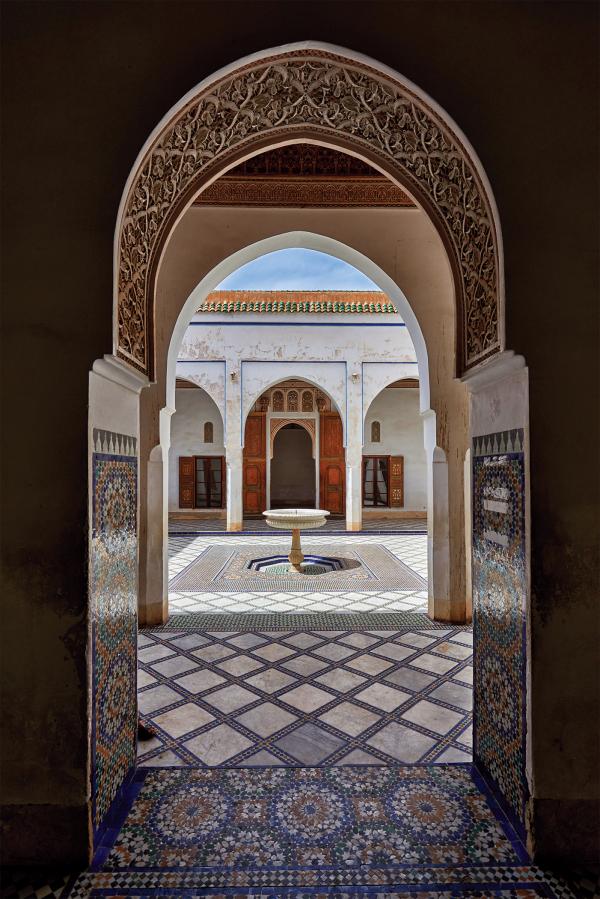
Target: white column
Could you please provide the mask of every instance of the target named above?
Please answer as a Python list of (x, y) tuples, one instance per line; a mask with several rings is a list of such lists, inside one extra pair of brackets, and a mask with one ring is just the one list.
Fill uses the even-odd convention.
[(152, 625), (165, 623), (168, 617), (168, 507), (170, 428), (173, 409), (163, 408), (159, 414), (160, 443), (151, 451), (147, 468), (146, 552), (145, 592), (143, 597), (144, 613), (144, 624)]
[(243, 527), (243, 467), (242, 446), (233, 447), (227, 446), (226, 451), (227, 478), (226, 489), (227, 517), (227, 531), (241, 531)]
[(349, 361), (347, 369), (347, 406), (346, 429), (346, 530), (351, 531), (360, 531), (362, 527), (362, 457), (363, 429), (362, 406), (362, 375), (359, 363)]
[(347, 462), (346, 467), (346, 529), (349, 531), (360, 531), (362, 527), (362, 462), (352, 464)]
[(436, 417), (432, 409), (422, 413), (424, 422), (424, 436), (427, 464), (427, 537), (428, 559), (428, 615), (433, 619), (447, 620), (449, 605), (450, 581), (449, 530), (448, 468), (445, 452), (436, 445)]
[(235, 358), (228, 358), (226, 366), (226, 415), (225, 444), (227, 472), (226, 495), (227, 517), (227, 531), (241, 531), (243, 526), (243, 436), (241, 383), (242, 379), (239, 360)]

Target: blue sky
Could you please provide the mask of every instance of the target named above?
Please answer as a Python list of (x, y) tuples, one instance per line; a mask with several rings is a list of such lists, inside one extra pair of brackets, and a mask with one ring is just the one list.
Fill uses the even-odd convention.
[(352, 266), (336, 258), (317, 251), (304, 249), (284, 249), (262, 256), (238, 269), (220, 283), (217, 289), (230, 290), (380, 290), (372, 281)]

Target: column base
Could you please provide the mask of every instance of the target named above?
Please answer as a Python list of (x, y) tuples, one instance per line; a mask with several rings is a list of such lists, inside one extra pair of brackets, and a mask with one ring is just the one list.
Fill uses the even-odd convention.
[(243, 522), (231, 522), (227, 524), (227, 532), (239, 532), (243, 530)]
[(169, 616), (168, 603), (157, 603), (138, 609), (138, 626), (143, 627), (160, 626), (166, 624)]
[(459, 607), (450, 600), (435, 598), (433, 601), (430, 596), (428, 603), (428, 609), (427, 616), (432, 620), (437, 622), (458, 625), (466, 625), (471, 622), (467, 620), (466, 613), (465, 604), (461, 603)]

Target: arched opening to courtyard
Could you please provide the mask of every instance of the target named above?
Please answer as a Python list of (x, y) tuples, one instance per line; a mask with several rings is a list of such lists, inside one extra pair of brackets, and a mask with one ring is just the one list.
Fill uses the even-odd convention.
[[(466, 556), (473, 548), (479, 583), (508, 602), (511, 627), (525, 608), (526, 560), (524, 542), (500, 565), (489, 563), (507, 545), (502, 529), (487, 527), (486, 513), (500, 514), (489, 503), (489, 490), (502, 489), (507, 476), (522, 484), (525, 475), (526, 379), (510, 356), (501, 357), (499, 371), (490, 360), (503, 346), (501, 245), (493, 200), (481, 167), (458, 131), (411, 86), (391, 81), (401, 100), (382, 117), (372, 111), (372, 127), (342, 134), (304, 106), (305, 119), (269, 137), (264, 128), (230, 145), (225, 155), (181, 156), (187, 171), (175, 198), (162, 203), (143, 266), (134, 251), (142, 221), (137, 212), (141, 179), (164, 184), (166, 157), (152, 142), (145, 163), (136, 169), (124, 196), (116, 245), (119, 258), (114, 358), (97, 363), (92, 384), (91, 427), (114, 428), (117, 433), (135, 432), (139, 465), (139, 532), (125, 534), (123, 546), (135, 576), (130, 546), (139, 551), (139, 576), (130, 583), (144, 625), (163, 625), (168, 617), (165, 543), (168, 537), (166, 455), (169, 448), (179, 350), (192, 316), (225, 276), (250, 259), (277, 248), (302, 246), (325, 250), (358, 266), (396, 306), (411, 337), (418, 364), (419, 402), (427, 469), (428, 602), (430, 619), (464, 624), (468, 602)], [(236, 170), (263, 156), (304, 146), (359, 160), (407, 198), (386, 203), (325, 201), (237, 205), (235, 179), (253, 176)], [(381, 360), (362, 356), (346, 364), (331, 392), (341, 412), (339, 429), (344, 449), (345, 496), (341, 506), (348, 535), (362, 530), (365, 493), (365, 417), (390, 382)], [(252, 359), (239, 358), (235, 369), (225, 359), (210, 359), (210, 339), (206, 331), (196, 362), (212, 362), (210, 378), (221, 401), (226, 465), (227, 531), (244, 529), (244, 458), (248, 445), (245, 423), (252, 401)], [(519, 732), (505, 766), (499, 767), (485, 738), (495, 726), (490, 681), (482, 674), (476, 688), (479, 740), (475, 757), (523, 823), (527, 788), (525, 765), (525, 637), (521, 633), (510, 661), (510, 675), (518, 696), (512, 721)], [(204, 88), (180, 107), (168, 140), (228, 117), (212, 96), (204, 108)], [(473, 450), (475, 523), (473, 536), (465, 521), (465, 456)], [(482, 598), (479, 627), (492, 661), (500, 657), (501, 642)], [(113, 787), (95, 781), (95, 826), (101, 827)], [(385, 420), (372, 414), (367, 430), (371, 447), (385, 439)], [(355, 59), (345, 89), (349, 103), (358, 82), (371, 76)], [(373, 500), (390, 502), (394, 489), (389, 453), (387, 489), (368, 489)], [(278, 366), (278, 380), (299, 376), (298, 365), (271, 358), (269, 364)], [(526, 521), (520, 493), (502, 514), (520, 515), (523, 541)], [(424, 124), (424, 151), (416, 152), (410, 141)], [(383, 468), (379, 462), (369, 468), (370, 482), (380, 485)], [(304, 78), (315, 66), (308, 49), (306, 53)], [(128, 625), (135, 628), (135, 610), (130, 601)], [(492, 570), (505, 572), (489, 587)], [(394, 381), (406, 379), (408, 372), (394, 371)], [(274, 346), (260, 331), (266, 353)], [(108, 396), (119, 399), (106, 413)], [(426, 758), (425, 750), (404, 761)], [(96, 715), (103, 710), (97, 689)], [(410, 714), (422, 725), (421, 710)], [(264, 652), (282, 653), (281, 644)], [(304, 359), (313, 369), (320, 359)], [(269, 64), (261, 56), (252, 65)], [(411, 363), (397, 358), (397, 368)], [(378, 85), (389, 76), (381, 70)], [(303, 403), (299, 389), (294, 404)], [(366, 403), (366, 384), (372, 395)]]

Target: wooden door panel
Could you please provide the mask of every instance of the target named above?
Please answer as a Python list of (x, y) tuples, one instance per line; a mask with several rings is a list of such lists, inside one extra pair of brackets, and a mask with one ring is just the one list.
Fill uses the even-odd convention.
[(245, 431), (245, 436), (244, 455), (250, 458), (262, 457), (265, 456), (265, 444), (266, 430), (265, 425), (266, 419), (264, 415), (258, 415), (250, 414), (247, 419)]
[(264, 511), (265, 501), (266, 463), (263, 461), (244, 461), (243, 484), (243, 504), (244, 512), (258, 514)]
[(341, 418), (337, 414), (321, 415), (322, 426), (321, 429), (321, 456), (325, 458), (341, 457), (344, 453), (343, 440), (343, 430)]
[(344, 511), (344, 487), (345, 473), (343, 465), (327, 461), (321, 463), (320, 479), (321, 485), (321, 507), (327, 510), (334, 514), (342, 514)]
[(181, 457), (179, 459), (179, 508), (194, 508), (195, 500), (195, 457)]
[(243, 508), (244, 514), (259, 515), (266, 509), (266, 418), (264, 414), (251, 413), (248, 417), (245, 429), (245, 441), (243, 455)]
[(404, 506), (404, 456), (390, 456), (389, 479), (390, 507), (400, 507)]
[(320, 498), (319, 505), (333, 514), (343, 515), (345, 511), (345, 450), (343, 446), (343, 428), (341, 418), (337, 412), (320, 414), (320, 439), (319, 443), (320, 465)]

